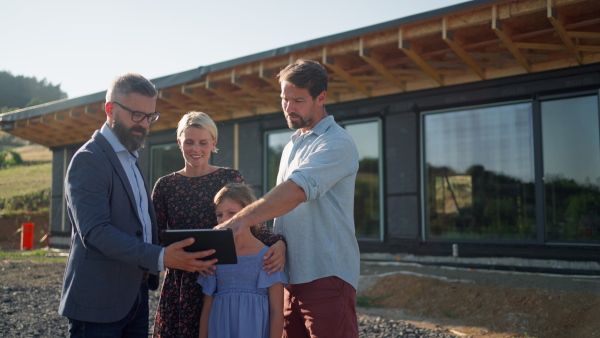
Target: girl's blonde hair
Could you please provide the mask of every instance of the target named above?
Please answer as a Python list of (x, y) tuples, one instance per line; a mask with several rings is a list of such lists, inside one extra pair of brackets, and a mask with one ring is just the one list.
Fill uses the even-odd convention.
[[(216, 124), (212, 120), (208, 114), (202, 112), (196, 111), (192, 111), (185, 114), (178, 123), (178, 127), (176, 132), (178, 140), (182, 136), (183, 132), (189, 127), (194, 127), (206, 130), (210, 133), (211, 137), (216, 141), (218, 140), (218, 130)], [(211, 152), (217, 153), (218, 151), (216, 145)]]
[[(228, 183), (215, 195), (214, 200), (215, 207), (225, 200), (229, 199), (239, 204), (243, 208), (247, 206), (257, 200), (254, 193), (250, 186), (245, 184), (239, 183)], [(250, 228), (252, 234), (256, 237), (260, 226), (260, 225), (255, 225)]]

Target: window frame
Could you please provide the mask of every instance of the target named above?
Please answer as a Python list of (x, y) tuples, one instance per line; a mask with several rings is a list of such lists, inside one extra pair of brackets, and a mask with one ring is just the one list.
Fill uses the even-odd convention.
[[(463, 243), (482, 243), (505, 244), (543, 244), (543, 238), (539, 238), (539, 232), (540, 222), (538, 218), (540, 197), (538, 193), (537, 172), (539, 165), (536, 156), (536, 127), (535, 113), (537, 100), (531, 99), (524, 99), (522, 100), (515, 100), (501, 101), (485, 104), (458, 106), (450, 108), (421, 111), (419, 115), (419, 186), (420, 214), (421, 220), (420, 225), (421, 239), (423, 242), (436, 243), (458, 242)], [(536, 210), (535, 215), (535, 220), (536, 238), (532, 239), (516, 239), (512, 238), (504, 239), (472, 238), (446, 238), (432, 237), (428, 236), (429, 219), (427, 217), (427, 210), (428, 206), (427, 199), (427, 170), (425, 154), (425, 117), (428, 115), (450, 113), (471, 110), (515, 105), (527, 103), (531, 105), (531, 117), (532, 125), (531, 136), (532, 147), (533, 153), (531, 158), (532, 163), (535, 205)]]

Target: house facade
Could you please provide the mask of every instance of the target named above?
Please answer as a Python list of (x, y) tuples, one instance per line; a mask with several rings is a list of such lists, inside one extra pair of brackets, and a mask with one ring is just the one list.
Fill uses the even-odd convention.
[[(527, 261), (536, 261), (535, 267), (598, 273), (600, 246), (600, 18), (600, 3), (594, 0), (492, 1), (475, 0), (421, 14), (281, 48), (152, 80), (160, 91), (156, 106), (162, 117), (152, 127), (146, 147), (140, 151), (140, 165), (152, 188), (158, 178), (183, 167), (183, 160), (176, 143), (175, 128), (181, 116), (192, 109), (207, 112), (219, 126), (218, 153), (213, 155), (212, 164), (239, 169), (260, 197), (274, 185), (279, 156), (292, 131), (288, 129), (279, 104), (279, 86), (275, 76), (280, 69), (295, 59), (306, 58), (320, 61), (331, 75), (326, 111), (355, 138), (360, 154), (360, 167), (356, 183), (354, 215), (358, 242), (364, 259), (384, 259), (445, 262), (454, 261), (466, 265), (497, 265), (516, 269)], [(63, 190), (64, 173), (74, 153), (104, 121), (104, 92), (0, 115), (0, 126), (7, 132), (50, 147), (53, 152), (53, 171), (50, 246), (69, 247), (71, 226), (66, 213)]]

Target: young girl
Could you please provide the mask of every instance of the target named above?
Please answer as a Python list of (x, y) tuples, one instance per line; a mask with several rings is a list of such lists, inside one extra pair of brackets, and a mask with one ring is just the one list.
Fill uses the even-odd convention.
[[(279, 270), (271, 274), (262, 269), (262, 262), (268, 248), (252, 235), (257, 227), (253, 227), (235, 238), (235, 244), (238, 257), (238, 264), (232, 265), (220, 265), (214, 275), (200, 276), (197, 281), (203, 287), (204, 301), (200, 321), (200, 337), (260, 337), (265, 338), (274, 337), (281, 338), (283, 329), (283, 288), (287, 281), (285, 275)], [(242, 209), (254, 201), (255, 197), (249, 186), (239, 183), (230, 183), (221, 189), (214, 198), (215, 208), (218, 223), (225, 222)]]

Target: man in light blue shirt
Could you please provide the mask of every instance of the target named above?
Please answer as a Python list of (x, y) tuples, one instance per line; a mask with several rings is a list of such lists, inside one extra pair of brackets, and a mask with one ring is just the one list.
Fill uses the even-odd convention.
[(283, 235), (288, 246), (286, 269), (290, 283), (285, 289), (284, 312), (284, 337), (358, 337), (358, 327), (356, 313), (356, 291), (359, 275), (360, 256), (354, 230), (353, 210), (355, 181), (358, 168), (358, 151), (350, 135), (342, 128), (336, 124), (333, 117), (327, 115), (324, 105), (327, 94), (328, 74), (319, 63), (308, 60), (298, 60), (282, 70), (278, 75), (282, 90), (281, 94), (282, 106), (289, 128), (297, 130), (283, 151), (277, 181), (278, 185), (262, 198), (242, 210), (222, 226), (231, 227), (237, 233), (243, 228), (275, 218), (274, 233)]
[(107, 119), (100, 131), (96, 131), (90, 140), (75, 153), (67, 170), (65, 181), (65, 193), (68, 214), (72, 225), (71, 246), (63, 283), (59, 313), (68, 318), (70, 337), (147, 337), (149, 326), (148, 289), (156, 290), (158, 286), (158, 274), (166, 267), (191, 271), (210, 272), (216, 260), (204, 261), (200, 259), (212, 254), (214, 250), (191, 253), (185, 252), (182, 248), (193, 243), (191, 238), (163, 248), (157, 245), (156, 218), (146, 183), (137, 164), (137, 150), (143, 146), (148, 132), (149, 125), (157, 120), (160, 114), (155, 111), (158, 92), (150, 81), (137, 74), (128, 73), (116, 78), (107, 92), (105, 107)]

